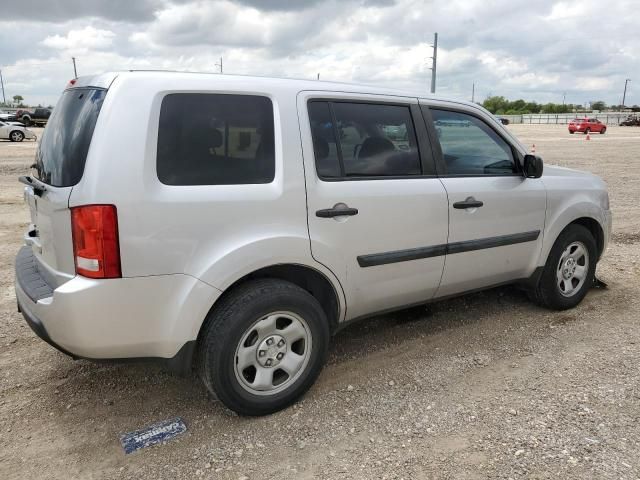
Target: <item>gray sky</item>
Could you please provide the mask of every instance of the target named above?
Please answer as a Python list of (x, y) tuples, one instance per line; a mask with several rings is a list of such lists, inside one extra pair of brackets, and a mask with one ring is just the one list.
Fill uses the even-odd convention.
[(0, 21), (0, 62), (8, 98), (20, 93), (29, 103), (53, 103), (73, 73), (71, 57), (77, 57), (79, 75), (122, 69), (169, 69), (216, 72), (216, 65), (222, 55), (225, 73), (255, 74), (314, 79), (319, 71), (323, 80), (336, 80), (428, 91), (430, 79), (429, 59), (434, 31), (439, 31), (438, 94), (470, 100), (472, 83), (476, 82), (476, 101), (491, 94), (530, 100), (562, 102), (563, 91), (569, 104), (603, 99), (610, 104), (620, 102), (625, 78), (631, 78), (626, 104), (640, 104), (640, 12), (638, 0), (582, 0), (578, 2), (550, 0), (426, 0), (239, 0), (235, 1), (149, 0), (23, 0), (2, 2)]

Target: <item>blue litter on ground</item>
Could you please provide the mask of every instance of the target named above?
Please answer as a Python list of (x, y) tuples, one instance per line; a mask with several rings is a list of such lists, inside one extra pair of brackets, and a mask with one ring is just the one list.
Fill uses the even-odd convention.
[(143, 448), (160, 443), (163, 443), (185, 432), (187, 429), (185, 422), (179, 417), (155, 423), (143, 429), (121, 435), (120, 441), (126, 455)]

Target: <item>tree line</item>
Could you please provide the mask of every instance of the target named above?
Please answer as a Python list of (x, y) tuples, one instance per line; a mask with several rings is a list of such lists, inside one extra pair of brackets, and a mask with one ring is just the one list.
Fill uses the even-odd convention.
[[(609, 106), (603, 101), (597, 101), (591, 102), (591, 107), (587, 110), (583, 105), (548, 103), (544, 104), (535, 102), (530, 102), (520, 99), (511, 101), (502, 96), (489, 96), (481, 105), (495, 115), (515, 115), (544, 113), (551, 114), (557, 114), (589, 111), (594, 110), (603, 111), (607, 109), (618, 110), (622, 108), (620, 105), (613, 105)], [(640, 111), (640, 106), (636, 105), (630, 108), (634, 111)]]

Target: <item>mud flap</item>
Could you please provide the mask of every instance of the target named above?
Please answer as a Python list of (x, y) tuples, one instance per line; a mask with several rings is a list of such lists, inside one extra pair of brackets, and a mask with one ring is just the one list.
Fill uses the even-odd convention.
[(603, 281), (595, 276), (594, 277), (592, 287), (592, 288), (597, 289), (604, 289), (608, 288), (608, 285)]

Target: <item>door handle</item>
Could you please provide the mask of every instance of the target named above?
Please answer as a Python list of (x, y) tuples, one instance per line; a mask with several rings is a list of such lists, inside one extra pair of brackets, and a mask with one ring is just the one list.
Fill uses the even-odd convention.
[(322, 218), (331, 218), (341, 216), (353, 216), (358, 214), (358, 209), (355, 208), (343, 207), (338, 208), (334, 207), (329, 209), (323, 209), (316, 211), (316, 216)]
[(453, 204), (453, 208), (458, 209), (478, 208), (483, 206), (483, 202), (481, 201), (476, 200), (472, 197), (468, 197), (466, 200), (462, 201), (456, 202)]

